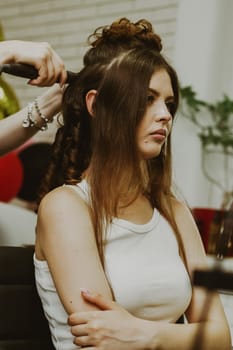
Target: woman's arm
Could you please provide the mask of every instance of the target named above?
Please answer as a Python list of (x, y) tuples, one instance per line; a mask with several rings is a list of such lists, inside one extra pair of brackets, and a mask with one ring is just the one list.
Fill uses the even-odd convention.
[[(29, 81), (29, 84), (40, 86), (50, 86), (59, 81), (61, 85), (65, 84), (67, 75), (64, 65), (61, 59), (48, 43), (44, 42), (31, 42), (15, 40), (6, 41), (0, 42), (0, 64), (7, 63), (23, 63), (33, 65), (38, 71), (38, 78)], [(43, 124), (43, 120), (35, 113), (35, 119), (37, 123), (37, 127), (23, 128), (22, 124), (27, 114), (27, 110), (26, 108), (0, 121), (0, 155), (10, 151), (23, 143), (35, 134)], [(50, 120), (51, 120), (53, 116), (59, 112), (61, 105), (62, 89), (56, 86), (38, 98), (38, 105), (43, 115)]]
[(222, 325), (217, 322), (206, 319), (199, 323), (185, 324), (175, 324), (164, 322), (142, 320), (131, 315), (119, 305), (91, 291), (81, 291), (85, 300), (96, 305), (101, 309), (106, 311), (92, 312), (80, 312), (70, 315), (69, 320), (71, 327), (71, 331), (75, 337), (75, 344), (82, 346), (95, 346), (95, 349), (123, 350), (206, 350), (231, 349), (230, 338), (226, 325)]
[[(0, 155), (2, 155), (21, 145), (35, 134), (37, 133), (39, 129), (44, 123), (43, 119), (40, 118), (38, 114), (34, 111), (33, 115), (37, 123), (37, 127), (24, 128), (22, 124), (28, 112), (26, 107), (15, 114), (1, 120), (0, 123)], [(61, 103), (63, 92), (63, 88), (56, 84), (49, 89), (42, 95), (38, 99), (38, 105), (42, 113), (50, 120), (60, 111), (61, 107)]]
[[(221, 303), (217, 294), (205, 290), (194, 286), (192, 299), (186, 314), (189, 323), (181, 324), (174, 324), (163, 322), (157, 322), (142, 320), (132, 316), (119, 306), (95, 294), (82, 292), (83, 297), (104, 310), (97, 313), (88, 312), (72, 314), (69, 318), (69, 322), (72, 326), (72, 332), (76, 337), (76, 344), (84, 346), (95, 346), (96, 349), (121, 350), (149, 349), (154, 350), (195, 350), (231, 350), (230, 333)], [(187, 265), (190, 275), (198, 268), (206, 267), (206, 258), (199, 234), (193, 219), (188, 209), (181, 204), (176, 203), (175, 208), (175, 215), (177, 223), (181, 232), (185, 250), (187, 257)], [(207, 307), (206, 301), (208, 301), (208, 309)]]
[(38, 70), (38, 77), (28, 82), (32, 85), (45, 86), (49, 86), (53, 84), (58, 81), (63, 85), (66, 81), (67, 74), (63, 62), (59, 56), (47, 42), (34, 42), (14, 40), (0, 42), (0, 64), (7, 63), (23, 63), (27, 64), (32, 65)]
[(100, 290), (103, 295), (108, 298), (112, 298), (110, 289), (107, 282), (100, 260), (96, 244), (88, 206), (79, 196), (74, 189), (64, 186), (54, 190), (44, 197), (40, 205), (38, 213), (36, 248), (36, 255), (38, 259), (46, 259), (58, 293), (66, 311), (70, 314), (76, 311), (93, 310), (98, 310), (98, 307), (86, 302), (82, 297), (80, 291), (83, 287)]

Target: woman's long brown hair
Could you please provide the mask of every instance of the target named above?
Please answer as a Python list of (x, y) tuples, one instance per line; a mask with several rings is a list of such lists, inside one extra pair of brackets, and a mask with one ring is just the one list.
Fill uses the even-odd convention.
[(103, 74), (104, 66), (95, 64), (87, 67), (81, 70), (74, 82), (67, 87), (63, 95), (62, 112), (62, 120), (56, 134), (52, 149), (52, 155), (48, 169), (41, 185), (38, 200), (39, 203), (44, 196), (44, 195), (53, 189), (65, 183), (70, 184), (76, 183), (80, 180), (83, 173), (89, 165), (91, 154), (91, 147), (92, 143), (91, 138), (91, 119), (86, 107), (85, 97), (87, 92), (92, 89), (97, 89), (100, 80)]
[(94, 226), (100, 254), (103, 262), (104, 232), (113, 217), (117, 216), (122, 197), (126, 198), (128, 193), (132, 193), (131, 202), (142, 192), (148, 198), (152, 206), (157, 208), (162, 215), (169, 221), (176, 234), (183, 257), (184, 255), (183, 244), (174, 218), (172, 202), (173, 195), (171, 191), (172, 178), (171, 153), (170, 135), (166, 145), (162, 149), (161, 154), (157, 157), (145, 162), (144, 167), (140, 162), (135, 138), (137, 127), (145, 112), (147, 105), (147, 97), (149, 84), (152, 74), (156, 71), (163, 69), (169, 74), (174, 94), (175, 105), (172, 112), (173, 116), (177, 110), (179, 95), (179, 87), (176, 72), (166, 61), (160, 53), (148, 50), (135, 49), (116, 59), (107, 70), (99, 88), (95, 104), (95, 116), (93, 120), (92, 139), (92, 154), (88, 179), (90, 186), (90, 191)]
[[(159, 156), (146, 162), (143, 167), (139, 160), (135, 139), (136, 129), (147, 107), (147, 92), (152, 74), (157, 70), (164, 69), (169, 74), (174, 94), (175, 104), (172, 114), (175, 115), (178, 106), (179, 94), (179, 88), (177, 76), (174, 70), (159, 52), (162, 47), (156, 35), (154, 41), (150, 39), (150, 49), (141, 49), (132, 50), (116, 59), (106, 69), (106, 62), (111, 60), (117, 53), (125, 51), (125, 47), (119, 46), (116, 51), (110, 52), (108, 59), (101, 59), (102, 50), (98, 51), (99, 57), (105, 64), (94, 64), (96, 58), (92, 50), (85, 56), (89, 58), (88, 64), (79, 74), (76, 81), (66, 89), (63, 100), (63, 123), (58, 130), (53, 147), (53, 156), (40, 193), (40, 199), (49, 191), (63, 183), (74, 184), (79, 182), (84, 171), (90, 166), (88, 174), (88, 181), (90, 185), (91, 211), (96, 240), (101, 260), (104, 266), (104, 243), (106, 226), (117, 213), (122, 196), (126, 195), (127, 188), (133, 195), (132, 200), (140, 193), (144, 194), (149, 200), (168, 221), (172, 227), (176, 235), (182, 255), (185, 259), (183, 244), (174, 216), (172, 201), (173, 195), (171, 189), (172, 181), (171, 148), (171, 141), (169, 137)], [(88, 113), (85, 101), (86, 92), (95, 88), (98, 92), (94, 107), (95, 116), (93, 119)], [(151, 29), (141, 24), (137, 27), (133, 26), (142, 32), (137, 39), (143, 48), (147, 45), (141, 40), (140, 35), (146, 40), (146, 35), (153, 37)], [(129, 25), (127, 21), (126, 25), (128, 31)], [(152, 49), (154, 44), (157, 49)]]

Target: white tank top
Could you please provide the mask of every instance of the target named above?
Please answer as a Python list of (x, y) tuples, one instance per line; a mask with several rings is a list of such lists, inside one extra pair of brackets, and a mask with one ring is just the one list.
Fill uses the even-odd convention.
[[(179, 255), (178, 244), (174, 233), (168, 222), (154, 209), (153, 216), (147, 224), (139, 225), (122, 219), (114, 218), (107, 232), (107, 237), (105, 249), (105, 268), (107, 277), (114, 293), (116, 301), (137, 317), (150, 320), (163, 320), (169, 322), (175, 322), (184, 313), (190, 302), (192, 293), (190, 280), (182, 260)], [(67, 314), (58, 296), (46, 261), (38, 261), (34, 255), (35, 275), (38, 292), (41, 299), (45, 314), (48, 320), (54, 345), (57, 350), (73, 350), (78, 348), (73, 343), (73, 337), (67, 324)], [(85, 179), (76, 186), (72, 186), (87, 202), (89, 201), (88, 186)]]

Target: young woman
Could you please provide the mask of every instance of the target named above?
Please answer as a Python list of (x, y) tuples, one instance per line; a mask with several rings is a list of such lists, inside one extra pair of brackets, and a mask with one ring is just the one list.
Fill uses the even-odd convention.
[[(216, 294), (204, 318), (202, 314), (206, 293), (191, 285), (190, 277), (194, 269), (206, 265), (204, 250), (196, 226), (188, 209), (173, 196), (171, 188), (171, 132), (173, 119), (178, 105), (178, 83), (176, 73), (157, 50), (137, 48), (120, 54), (109, 63), (87, 65), (80, 73), (76, 81), (68, 87), (64, 95), (63, 108), (64, 125), (58, 131), (54, 146), (54, 156), (44, 189), (45, 193), (64, 179), (65, 185), (52, 190), (42, 199), (38, 213), (36, 244), (34, 260), (37, 287), (49, 324), (53, 341), (56, 349), (75, 349), (81, 347), (94, 350), (145, 349), (192, 349), (199, 325), (206, 329), (202, 338), (203, 349), (230, 349), (229, 331), (222, 307)], [(87, 293), (81, 293), (82, 289), (99, 291), (109, 302)], [(180, 325), (175, 323), (184, 312), (189, 323)], [(74, 313), (69, 319), (75, 339), (75, 344), (66, 318)], [(57, 178), (58, 169), (62, 179)], [(120, 306), (110, 301), (115, 300)], [(111, 310), (98, 311), (102, 308)]]

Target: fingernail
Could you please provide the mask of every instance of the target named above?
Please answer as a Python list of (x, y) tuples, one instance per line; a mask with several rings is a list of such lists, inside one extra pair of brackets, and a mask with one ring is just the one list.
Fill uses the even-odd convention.
[(88, 289), (84, 288), (81, 287), (80, 289), (81, 293), (88, 294), (86, 295), (91, 295), (91, 293)]

